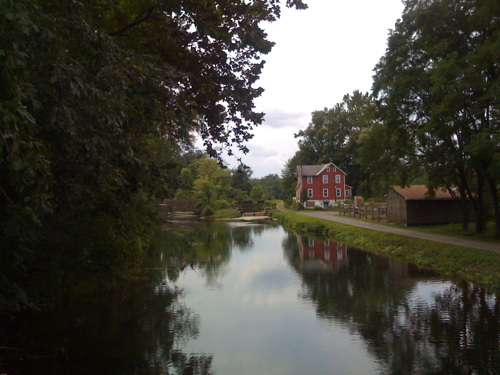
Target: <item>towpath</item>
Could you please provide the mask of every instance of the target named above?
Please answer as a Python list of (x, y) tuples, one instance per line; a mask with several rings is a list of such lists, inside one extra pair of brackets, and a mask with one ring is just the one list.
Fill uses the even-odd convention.
[[(382, 225), (374, 222), (369, 222), (341, 216), (337, 212), (329, 211), (293, 211), (296, 213), (301, 215), (315, 217), (367, 229), (390, 233), (427, 240), (479, 249), (494, 251), (500, 253), (500, 244), (497, 242), (491, 242), (472, 239), (439, 234), (415, 231), (413, 230)], [(281, 204), (277, 208), (283, 211), (289, 211)]]

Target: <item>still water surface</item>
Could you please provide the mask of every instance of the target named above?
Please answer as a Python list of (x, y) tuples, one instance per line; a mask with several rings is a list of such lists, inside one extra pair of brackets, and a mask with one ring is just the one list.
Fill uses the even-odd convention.
[(500, 374), (499, 329), (500, 299), (482, 288), (462, 281), (452, 281), (418, 270), (415, 266), (347, 247), (343, 244), (298, 236), (278, 226), (254, 224), (186, 223), (168, 226), (156, 239), (155, 249), (145, 264), (146, 280), (84, 300), (69, 301), (67, 307), (38, 318), (36, 328), (27, 324), (25, 329), (36, 333), (45, 343), (40, 357), (18, 367), (18, 373), (27, 373), (37, 367), (37, 373), (110, 374), (217, 374), (221, 375), (258, 374)]

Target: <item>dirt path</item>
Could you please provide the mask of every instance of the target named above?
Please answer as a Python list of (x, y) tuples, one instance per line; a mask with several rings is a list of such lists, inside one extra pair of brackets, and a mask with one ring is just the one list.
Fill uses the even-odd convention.
[[(420, 232), (402, 228), (391, 227), (375, 223), (358, 220), (338, 215), (338, 213), (330, 211), (296, 211), (297, 214), (319, 218), (368, 229), (422, 239), (462, 246), (493, 251), (500, 253), (500, 244), (472, 239), (432, 233)], [(282, 204), (278, 209), (285, 211), (287, 211)]]

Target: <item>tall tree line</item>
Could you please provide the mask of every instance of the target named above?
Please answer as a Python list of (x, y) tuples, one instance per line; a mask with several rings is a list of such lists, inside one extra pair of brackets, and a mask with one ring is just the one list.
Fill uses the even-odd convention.
[(377, 66), (374, 82), (374, 94), (381, 104), (386, 147), (391, 149), (391, 162), (404, 178), (403, 182), (409, 180), (404, 172), (412, 168), (423, 170), (427, 178), (429, 187), (445, 186), (449, 189), (457, 186), (463, 207), (464, 227), (468, 221), (465, 201), (472, 201), (477, 232), (483, 231), (488, 211), (485, 205), (485, 193), (489, 190), (490, 207), (494, 213), (498, 235), (500, 235), (500, 216), (498, 196), (500, 167), (500, 2), (492, 0), (407, 0), (405, 4), (404, 14), (389, 37), (387, 51)]
[(358, 194), (369, 195), (392, 184), (406, 185), (417, 179), (425, 182), (430, 190), (439, 186), (447, 187), (462, 202), (464, 230), (469, 220), (467, 207), (472, 204), (477, 232), (482, 232), (489, 215), (494, 217), (498, 237), (500, 233), (499, 183), (500, 166), (500, 3), (495, 0), (406, 0), (404, 12), (389, 35), (386, 52), (376, 67), (372, 95), (365, 95), (355, 92), (333, 108), (313, 113), (311, 124), (297, 135), (300, 139), (298, 153), (289, 160), (283, 172), (284, 178), (292, 182), (291, 174), (297, 165), (321, 163), (332, 161), (347, 172), (350, 181)]
[(372, 96), (368, 93), (363, 93), (355, 91), (351, 94), (345, 94), (342, 102), (337, 104), (332, 108), (313, 112), (311, 121), (307, 128), (298, 132), (294, 137), (299, 138), (298, 144), (299, 150), (288, 162), (283, 171), (283, 177), (287, 186), (288, 184), (287, 194), (291, 196), (296, 180), (293, 175), (298, 165), (312, 165), (332, 162), (348, 174), (348, 184), (353, 186), (357, 194), (368, 196), (379, 195), (382, 191), (376, 180), (372, 180), (370, 169), (360, 164), (360, 138), (366, 130), (374, 126), (377, 121), (377, 106)]
[[(208, 153), (216, 155), (214, 144), (245, 149), (243, 142), (251, 138), (251, 129), (261, 123), (263, 114), (255, 112), (253, 102), (263, 90), (254, 86), (264, 65), (262, 58), (274, 46), (260, 26), (263, 21), (275, 21), (281, 12), (278, 0), (233, 1), (145, 0), (0, 0), (0, 283), (0, 311), (13, 311), (48, 296), (35, 289), (38, 279), (67, 287), (90, 275), (95, 279), (120, 277), (132, 271), (139, 262), (155, 218), (150, 199), (163, 194), (173, 194), (174, 173), (191, 142), (193, 131), (202, 135)], [(304, 8), (300, 0), (288, 0), (287, 5)]]

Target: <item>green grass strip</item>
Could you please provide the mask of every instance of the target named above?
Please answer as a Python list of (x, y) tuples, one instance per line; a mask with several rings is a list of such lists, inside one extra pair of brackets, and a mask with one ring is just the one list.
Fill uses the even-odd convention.
[(495, 252), (419, 239), (356, 227), (323, 219), (315, 218), (297, 214), (292, 212), (285, 212), (274, 210), (273, 215), (285, 228), (300, 234), (312, 234), (323, 239), (331, 239), (367, 251), (392, 257), (404, 261), (413, 263), (422, 268), (434, 270), (451, 278), (462, 278), (479, 284), (489, 289), (500, 291), (500, 254)]

